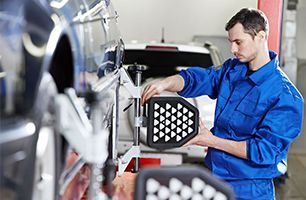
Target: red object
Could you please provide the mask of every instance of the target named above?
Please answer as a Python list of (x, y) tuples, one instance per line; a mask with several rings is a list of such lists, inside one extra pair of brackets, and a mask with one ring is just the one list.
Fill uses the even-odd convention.
[(264, 12), (269, 20), (269, 24), (270, 28), (269, 37), (268, 41), (269, 49), (274, 51), (280, 55), (281, 41), (281, 31), (282, 27), (281, 26), (282, 22), (283, 6), (283, 0), (258, 0), (258, 9)]
[[(112, 194), (114, 198), (114, 199), (123, 200), (133, 200), (133, 196), (137, 173), (132, 173), (130, 172), (132, 169), (134, 165), (134, 160), (131, 160), (122, 176), (118, 176), (112, 181), (113, 186), (112, 190), (113, 188)], [(140, 166), (140, 170), (141, 168), (152, 167), (160, 167), (161, 162), (161, 158), (140, 158), (139, 160)], [(65, 200), (76, 199), (85, 200), (89, 200), (88, 197), (88, 191), (87, 189), (81, 198), (71, 198), (74, 196), (70, 195), (70, 198), (66, 198)], [(101, 189), (105, 192), (108, 190), (105, 187)]]
[[(160, 167), (161, 162), (160, 158), (140, 158), (139, 161), (139, 166), (140, 164), (139, 168), (154, 167)], [(127, 167), (125, 171), (131, 171), (134, 165), (134, 160), (135, 159), (131, 160)]]
[(172, 46), (160, 46), (152, 45), (148, 45), (147, 44), (146, 49), (151, 50), (163, 50), (174, 51), (178, 51), (178, 47)]

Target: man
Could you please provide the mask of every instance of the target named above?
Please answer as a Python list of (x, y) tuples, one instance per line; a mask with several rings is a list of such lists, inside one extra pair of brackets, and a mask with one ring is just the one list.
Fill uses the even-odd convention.
[(208, 147), (208, 152), (205, 161), (212, 173), (226, 181), (231, 185), (238, 199), (275, 199), (273, 179), (285, 173), (287, 168), (286, 159), (290, 143), (300, 134), (303, 115), (303, 100), (302, 96), (281, 70), (275, 53), (268, 50), (267, 40), (268, 36), (268, 22), (264, 13), (258, 10), (244, 8), (229, 20), (225, 28), (228, 33), (228, 38), (231, 44), (231, 51), (236, 57), (226, 60), (220, 68), (211, 67), (206, 69), (194, 67), (182, 71), (177, 75), (168, 77), (161, 81), (148, 85), (144, 90), (142, 97), (143, 103), (151, 97), (164, 91), (176, 92), (185, 97), (194, 97), (202, 95), (207, 95), (213, 99), (217, 98), (214, 127), (210, 131), (200, 122), (199, 134), (187, 143), (187, 145), (194, 144)]

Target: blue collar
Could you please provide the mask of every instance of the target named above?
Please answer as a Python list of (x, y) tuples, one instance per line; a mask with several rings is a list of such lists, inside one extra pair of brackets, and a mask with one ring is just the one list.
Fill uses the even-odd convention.
[(275, 52), (271, 51), (269, 51), (269, 55), (271, 60), (266, 64), (259, 69), (251, 75), (250, 74), (249, 79), (255, 83), (257, 85), (258, 85), (262, 84), (265, 80), (269, 78), (269, 77), (275, 70), (279, 65), (279, 61), (278, 60), (277, 55)]

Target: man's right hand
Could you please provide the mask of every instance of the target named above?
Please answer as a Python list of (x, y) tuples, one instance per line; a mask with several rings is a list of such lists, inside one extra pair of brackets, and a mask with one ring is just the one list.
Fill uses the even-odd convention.
[(141, 101), (142, 105), (153, 96), (156, 95), (160, 95), (161, 93), (161, 92), (165, 91), (165, 87), (163, 83), (163, 80), (160, 81), (154, 82), (153, 82), (146, 86), (142, 94)]
[(159, 81), (153, 82), (146, 86), (144, 90), (142, 95), (141, 100), (142, 106), (147, 101), (153, 96), (156, 95), (160, 95), (162, 92), (166, 91), (173, 92), (177, 92), (181, 91), (184, 87), (184, 78), (179, 75), (173, 75), (175, 76), (171, 76)]

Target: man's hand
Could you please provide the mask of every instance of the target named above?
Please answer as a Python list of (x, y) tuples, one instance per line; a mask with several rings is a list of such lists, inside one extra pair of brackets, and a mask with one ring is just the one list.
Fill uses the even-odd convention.
[(142, 105), (153, 96), (156, 95), (160, 95), (164, 90), (165, 92), (165, 83), (164, 85), (163, 81), (156, 81), (158, 82), (151, 83), (145, 87), (145, 88), (142, 94), (141, 101)]
[(214, 148), (231, 154), (240, 158), (247, 159), (246, 142), (247, 141), (237, 141), (220, 138), (215, 136), (206, 128), (201, 120), (200, 121), (199, 130), (199, 134), (197, 135), (185, 144), (182, 146), (195, 145), (204, 146)]
[(147, 86), (145, 88), (142, 95), (141, 100), (142, 105), (153, 96), (156, 95), (158, 95), (165, 91), (173, 92), (177, 92), (181, 91), (184, 87), (184, 80), (182, 76), (178, 75), (174, 75), (169, 77), (168, 77), (160, 81), (155, 82), (151, 83)]
[(197, 145), (207, 147), (213, 147), (215, 140), (216, 137), (206, 128), (202, 120), (200, 120), (199, 125), (199, 131), (198, 135), (197, 135), (185, 144), (182, 146)]

